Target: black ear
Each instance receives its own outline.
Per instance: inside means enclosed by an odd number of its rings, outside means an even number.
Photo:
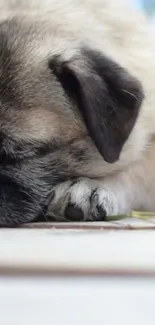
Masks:
[[[69,97],[76,101],[76,103],[84,118],[89,133],[100,153],[107,162],[113,163],[119,159],[120,152],[132,129],[136,120],[143,98],[143,92],[141,84],[124,69],[109,59],[96,51],[88,50],[83,50],[81,55],[78,56],[71,61],[61,63],[57,66],[56,60],[51,63],[52,68],[62,84]]]

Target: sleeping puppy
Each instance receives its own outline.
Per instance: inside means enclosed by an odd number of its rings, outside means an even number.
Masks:
[[[155,67],[154,52],[155,48],[153,32],[143,16],[131,8],[127,1],[101,0],[26,0],[1,0],[0,9],[0,163],[0,226],[9,226],[44,218],[48,220],[103,220],[106,216],[127,213],[134,209],[155,210],[155,105]]]

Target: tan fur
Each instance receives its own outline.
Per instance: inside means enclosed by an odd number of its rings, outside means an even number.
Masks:
[[[112,165],[104,162],[87,135],[86,128],[79,113],[74,111],[71,114],[70,104],[53,80],[53,104],[50,112],[47,99],[47,107],[39,105],[39,101],[34,103],[31,94],[30,99],[30,113],[24,110],[20,116],[13,117],[14,128],[10,130],[10,124],[12,120],[6,122],[5,126],[0,120],[0,127],[6,129],[18,138],[44,140],[48,141],[54,138],[62,138],[66,144],[74,141],[77,148],[87,148],[88,160],[76,165],[77,176],[83,176],[100,180],[89,180],[89,188],[100,186],[100,203],[104,202],[103,197],[107,197],[107,192],[111,194],[107,210],[107,214],[120,214],[134,209],[155,210],[155,100],[155,38],[151,28],[143,15],[133,10],[127,1],[103,0],[63,0],[58,1],[50,0],[29,0],[25,1],[9,0],[1,1],[0,8],[2,21],[11,17],[17,16],[23,32],[27,29],[29,25],[34,25],[34,33],[24,37],[21,48],[18,42],[18,29],[17,33],[17,46],[13,44],[13,59],[18,58],[20,65],[17,75],[17,83],[19,87],[21,78],[29,81],[27,88],[28,93],[31,88],[31,78],[33,70],[37,71],[39,77],[41,63],[45,64],[45,58],[57,54],[66,60],[78,55],[79,45],[82,42],[100,51],[123,67],[141,82],[144,90],[145,98],[135,125],[122,151],[120,160]],[[88,189],[83,190],[86,180],[82,180],[79,194],[73,194],[73,200],[78,205],[84,192],[88,194]],[[65,195],[66,185],[64,185],[65,191],[58,191],[60,199]],[[63,184],[58,186],[62,189]],[[37,88],[36,93],[40,91]]]

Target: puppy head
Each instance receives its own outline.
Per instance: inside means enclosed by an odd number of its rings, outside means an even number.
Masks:
[[[74,140],[89,135],[104,160],[110,163],[117,161],[123,146],[129,135],[135,123],[143,97],[142,85],[117,63],[112,61],[99,51],[96,51],[81,43],[76,50],[72,48],[72,43],[65,40],[66,48],[60,51],[60,42],[54,42],[49,29],[36,26],[22,23],[15,19],[0,24],[0,141],[1,173],[4,186],[4,176],[10,179],[20,188],[24,188],[27,193],[31,186],[31,198],[36,196],[36,188],[39,178],[39,198],[46,196],[46,185],[49,181],[45,182],[44,175],[49,176],[52,185],[61,181],[62,167],[62,160],[59,155],[58,165],[60,170],[55,173],[55,169],[47,168],[46,162],[44,168],[37,167],[35,180],[35,167],[33,173],[24,165],[31,166],[30,159],[37,159],[38,163],[41,155],[47,155],[46,147],[50,156],[49,165],[53,166],[53,160],[62,146],[66,146]],[[16,216],[10,217],[18,222],[21,213],[20,208],[23,203],[16,201],[19,206],[15,208]],[[68,160],[62,174],[69,176],[68,170],[74,176],[75,168],[73,172]],[[2,196],[6,199],[6,206],[12,198],[6,194]],[[34,202],[29,203],[24,198],[24,204],[29,204],[31,210]],[[38,210],[33,211],[35,219]],[[69,47],[70,55],[66,56]],[[21,219],[27,221],[26,216]],[[51,50],[54,43],[54,51]],[[41,34],[44,28],[44,35]],[[11,165],[15,168],[7,167]]]
[[[72,42],[66,42],[62,49],[60,45],[61,40],[55,41],[47,27],[48,33],[45,30],[43,36],[41,33],[42,24],[39,29],[31,24],[24,24],[15,19],[0,24],[0,72],[1,76],[0,83],[0,132],[14,139],[28,141],[35,141],[48,142],[52,140],[62,139],[67,142],[71,141],[75,138],[80,137],[82,132],[88,133],[102,156],[107,162],[112,163],[118,160],[121,150],[131,131],[135,123],[143,97],[143,92],[140,82],[134,78],[124,69],[101,53],[90,48],[87,45],[79,44],[77,49],[72,51]],[[70,52],[66,60],[68,47]],[[56,47],[52,50],[53,43]]]

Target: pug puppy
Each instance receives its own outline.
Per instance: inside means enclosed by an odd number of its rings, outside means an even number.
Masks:
[[[107,215],[115,215],[129,213],[132,209],[155,210],[155,65],[154,55],[155,45],[153,32],[143,15],[133,9],[127,1],[101,0],[1,0],[0,7],[0,226],[11,226],[40,219],[49,220],[76,220],[87,221],[104,220]]]

